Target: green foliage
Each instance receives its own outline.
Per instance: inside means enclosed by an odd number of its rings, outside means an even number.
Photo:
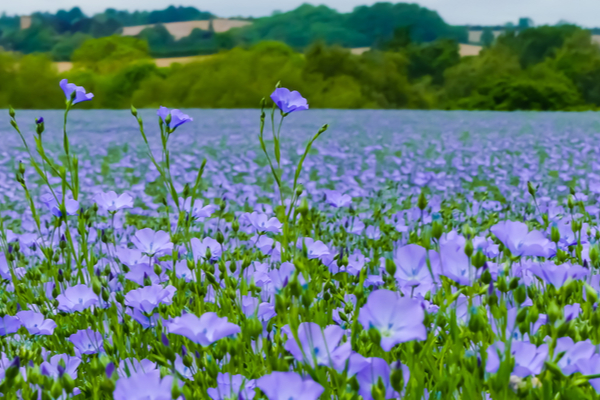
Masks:
[[[428,43],[408,46],[407,50],[409,59],[408,74],[410,79],[417,79],[426,76],[430,76],[435,85],[443,84],[444,78],[444,72],[449,68],[460,63],[459,45],[454,40],[443,39]]]
[[[82,46],[73,53],[72,59],[76,67],[82,68],[101,73],[114,72],[129,63],[137,60],[150,58],[148,46],[147,42],[131,37],[112,36],[98,39],[91,39],[84,42]]]
[[[278,40],[286,43],[294,48],[301,49],[319,40],[329,44],[336,44],[346,47],[364,47],[371,46],[384,39],[390,39],[398,27],[410,27],[411,36],[413,40],[420,42],[431,41],[443,37],[465,42],[467,33],[465,29],[448,25],[435,12],[414,4],[398,3],[378,3],[372,6],[362,6],[347,14],[342,14],[325,6],[314,6],[305,4],[292,11],[254,20],[252,25],[236,30],[235,35],[238,43],[255,43],[261,40]]]
[[[141,32],[140,38],[112,36],[96,39],[81,33],[70,34],[71,45],[55,44],[52,50],[53,58],[66,59],[73,50],[74,68],[63,76],[95,93],[95,101],[83,104],[81,108],[127,108],[132,102],[141,107],[156,107],[163,104],[173,107],[232,108],[256,108],[264,93],[270,91],[274,83],[280,80],[288,87],[299,91],[309,99],[311,108],[433,108],[487,110],[585,110],[600,107],[600,48],[591,42],[590,32],[566,26],[535,28],[535,32],[507,33],[476,57],[459,58],[457,41],[442,38],[424,44],[413,40],[412,27],[396,28],[391,38],[379,42],[379,48],[355,56],[348,48],[319,41],[309,46],[304,54],[281,42],[265,41],[247,48],[238,47],[185,64],[175,64],[167,68],[158,68],[149,56],[168,50],[200,53],[217,51],[220,46],[232,46],[237,38],[234,34],[219,35],[208,31],[196,30],[187,38],[176,41],[161,24]],[[63,106],[54,96],[44,94],[58,91],[59,76],[48,57],[39,55],[22,57],[8,53],[0,53],[0,108],[9,104],[21,108],[50,108]],[[304,11],[333,15],[329,10],[305,5]],[[536,49],[535,57],[521,53],[526,47]],[[36,30],[28,30],[21,34],[27,36]],[[79,41],[84,43],[75,50]]]
[[[523,30],[518,33],[514,30],[500,36],[499,40],[500,44],[506,45],[518,54],[521,65],[525,68],[543,61],[547,58],[553,56],[558,49],[562,46],[566,39],[582,29],[573,25],[561,25],[557,26],[542,26]]]

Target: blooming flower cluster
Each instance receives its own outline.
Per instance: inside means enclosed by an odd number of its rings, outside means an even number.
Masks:
[[[525,133],[512,139],[492,135],[475,143],[466,135],[454,138],[449,129],[464,130],[457,122],[428,144],[414,131],[379,146],[373,136],[354,144],[324,135],[327,125],[308,138],[301,130],[282,131],[282,124],[309,107],[300,93],[279,87],[271,94],[272,107],[263,99],[256,147],[230,148],[206,134],[207,160],[198,157],[193,136],[185,132],[196,123],[180,110],[158,109],[158,130],[143,125],[145,112],[132,108],[132,124],[143,138],[124,147],[85,146],[65,125],[70,109],[94,96],[66,80],[60,82],[68,106],[60,149],[44,129],[54,123],[51,113],[37,120],[33,144],[10,109],[11,122],[20,140],[18,157],[5,156],[0,173],[15,168],[17,183],[1,181],[6,200],[0,221],[0,393],[8,398],[161,399],[257,399],[282,400],[351,399],[509,399],[599,398],[600,386],[600,310],[598,306],[600,255],[598,150],[591,139],[536,141]],[[105,127],[100,124],[97,139],[101,143]],[[233,141],[241,139],[240,132],[230,132]]]

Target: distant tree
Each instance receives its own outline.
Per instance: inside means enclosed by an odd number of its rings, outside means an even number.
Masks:
[[[411,34],[411,26],[403,26],[395,29],[392,37],[389,41],[384,41],[381,45],[377,47],[385,51],[399,51],[408,47],[412,43]]]
[[[101,73],[107,73],[115,71],[121,68],[128,63],[142,59],[150,59],[148,43],[137,38],[131,37],[112,36],[98,39],[90,39],[84,42],[81,47],[73,53],[72,60],[76,67],[82,68]]]
[[[491,28],[487,27],[483,30],[481,38],[481,43],[483,47],[489,47],[494,43],[495,37],[493,32]]]
[[[441,85],[444,81],[444,74],[447,69],[456,65],[460,62],[459,46],[455,41],[447,39],[440,39],[430,43],[416,44],[409,47],[407,52],[409,60],[408,69],[408,75],[410,79],[418,79],[424,76],[431,76],[433,85]]]

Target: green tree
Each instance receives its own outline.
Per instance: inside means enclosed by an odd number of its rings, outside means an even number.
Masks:
[[[110,37],[95,39],[90,39],[84,42],[81,47],[73,53],[72,60],[76,67],[83,68],[100,73],[114,72],[130,62],[150,58],[148,45],[145,41],[132,37],[110,36]]]
[[[495,41],[495,37],[493,32],[491,28],[487,27],[483,29],[482,35],[480,41],[481,41],[481,45],[486,48],[491,46],[494,42]]]

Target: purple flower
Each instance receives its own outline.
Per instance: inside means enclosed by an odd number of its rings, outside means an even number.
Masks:
[[[65,95],[67,100],[71,100],[72,93],[75,92],[75,97],[72,102],[73,106],[74,105],[81,102],[93,100],[91,99],[95,96],[91,93],[87,94],[85,89],[72,83],[69,83],[67,79],[60,80],[60,86],[63,91]]]
[[[462,244],[460,239],[457,238],[440,244],[440,274],[445,276],[454,281],[462,285],[470,285],[470,270],[469,261],[464,251],[464,245]]]
[[[310,322],[304,322],[299,325],[297,334],[298,340],[289,332],[288,339],[285,345],[285,349],[291,353],[295,359],[300,362],[309,364],[313,368],[317,365],[329,366],[339,371],[344,369],[345,363],[352,351],[350,341],[340,345],[340,342],[344,335],[344,330],[337,325],[331,325],[323,329],[318,324]]]
[[[133,198],[129,194],[125,193],[118,196],[114,191],[110,191],[106,193],[99,193],[94,196],[94,201],[98,206],[106,211],[113,212],[118,211],[122,209],[128,209],[133,207]]]
[[[92,289],[85,285],[79,284],[80,285],[73,286],[66,289],[63,294],[58,295],[56,299],[60,302],[57,310],[69,313],[76,312],[80,312],[98,303],[98,298],[95,294]]]
[[[0,336],[3,336],[17,332],[21,326],[21,321],[16,317],[8,315],[0,318]]]
[[[365,360],[369,363],[359,371],[356,376],[359,386],[359,393],[363,398],[365,400],[373,400],[372,393],[373,387],[377,387],[381,379],[385,392],[384,399],[400,398],[400,394],[395,391],[391,385],[390,377],[392,370],[386,361],[380,358],[371,358]],[[404,386],[406,386],[410,376],[410,373],[407,366],[400,364],[400,368],[402,369]]]
[[[211,217],[214,212],[220,207],[214,204],[209,204],[203,207],[203,202],[199,199],[195,199],[193,208],[193,212],[191,209],[192,207],[191,200],[191,196],[186,199],[180,198],[180,202],[183,204],[182,208],[187,212],[191,212],[192,216],[196,218],[207,218]]]
[[[296,372],[272,372],[271,374],[263,376],[256,381],[256,386],[266,395],[269,400],[317,400],[324,391],[323,387],[309,378],[305,380]]]
[[[548,355],[548,344],[543,344],[538,347],[534,344],[528,342],[518,341],[513,341],[511,345],[511,354],[515,361],[513,374],[522,378],[532,375],[537,375],[541,372]],[[494,373],[498,371],[502,357],[505,351],[505,346],[503,342],[498,342],[493,345],[488,347],[487,352],[487,357],[486,372],[490,373]]]
[[[21,311],[17,313],[17,316],[23,325],[28,331],[31,335],[52,335],[54,330],[57,326],[55,322],[51,319],[45,319],[44,315],[40,313],[32,311]]]
[[[171,400],[171,391],[173,383],[173,377],[168,375],[161,379],[160,371],[154,370],[146,373],[135,374],[130,377],[122,377],[117,381],[115,390],[113,395],[115,400]]]
[[[266,233],[264,232],[280,233],[283,225],[275,216],[269,219],[267,215],[260,213],[254,212],[250,214],[246,214],[246,219],[252,226],[257,233]]]
[[[240,327],[228,321],[226,317],[220,318],[213,312],[208,312],[203,314],[200,318],[192,314],[184,314],[183,316],[175,318],[165,324],[169,333],[185,336],[192,341],[203,346],[208,346],[222,338],[242,332]]]
[[[173,248],[173,244],[170,239],[170,235],[168,233],[161,230],[156,232],[149,228],[145,228],[137,231],[131,240],[137,249],[150,256],[161,256],[170,253]]]
[[[333,190],[326,190],[326,200],[328,204],[335,208],[346,207],[350,206],[352,203],[352,197],[346,194],[341,194],[340,192]]]
[[[70,356],[66,354],[59,354],[51,357],[48,361],[44,361],[40,366],[40,370],[43,375],[49,376],[55,378],[55,379],[59,377],[59,367],[62,368],[61,361],[64,363],[64,369],[63,373],[70,375],[72,379],[77,379],[77,373],[78,367],[81,362],[81,358],[77,357]]]
[[[43,124],[44,122],[44,121],[43,117],[41,117],[35,120],[36,124]]]
[[[396,250],[394,254],[394,261],[397,267],[395,277],[398,281],[399,285],[403,287],[410,287],[423,285],[426,288],[425,291],[429,290],[433,283],[432,275],[427,264],[427,251],[424,247],[414,244],[410,244]],[[436,252],[429,252],[431,259],[433,254],[437,257]]]
[[[127,358],[122,360],[121,361],[119,367],[117,370],[120,377],[125,377],[132,376],[136,374],[143,374],[154,371],[158,369],[157,364],[147,359],[139,360],[135,358]]]
[[[372,328],[377,329],[381,335],[381,346],[385,351],[389,351],[397,344],[413,340],[426,340],[427,334],[424,324],[424,312],[419,302],[410,298],[400,297],[397,293],[387,290],[382,289],[372,292],[368,297],[367,302],[361,309],[358,319],[366,331]]]
[[[297,111],[308,110],[309,107],[306,99],[302,97],[298,91],[291,91],[286,88],[277,88],[270,96],[279,109],[284,113],[289,113]]]
[[[543,232],[537,231],[533,231],[529,232],[527,225],[523,222],[509,221],[502,221],[490,228],[490,230],[511,252],[512,256],[529,256],[550,257],[554,254],[555,250],[551,241],[547,239]]]
[[[321,241],[315,241],[311,238],[298,239],[298,247],[302,248],[304,243],[304,247],[305,245],[307,250],[307,255],[309,259],[328,259],[332,258],[331,253],[328,247]]]
[[[590,357],[581,359],[576,362],[576,369],[584,375],[595,375],[600,374],[600,354],[595,354]],[[589,382],[596,392],[600,394],[600,378],[593,379],[589,379]]]
[[[255,317],[262,321],[268,321],[276,315],[274,305],[266,302],[260,303],[258,298],[247,295],[242,297],[242,310],[247,318]]]
[[[171,122],[167,125],[170,129],[174,130],[181,125],[188,122],[193,121],[193,119],[179,110],[177,109],[170,110],[167,108],[162,106],[157,110],[157,115],[166,123],[167,118],[170,113],[171,117]]]
[[[60,205],[53,194],[45,194],[40,198],[50,212],[55,216],[60,218],[63,215],[60,209]],[[71,199],[65,199],[64,202],[66,212],[68,216],[77,215],[79,208],[79,202],[75,200]],[[57,192],[57,196],[60,200],[60,196]]]
[[[255,380],[250,380],[241,375],[231,375],[228,373],[219,373],[217,376],[217,388],[209,388],[207,391],[209,397],[214,400],[227,400],[231,399],[242,400],[246,400],[253,399],[255,395],[254,389],[256,385]]]
[[[588,274],[588,270],[583,267],[566,263],[558,265],[551,261],[548,261],[543,263],[531,265],[529,268],[531,272],[547,284],[551,284],[557,289],[563,286],[569,279],[578,279]]]
[[[168,285],[165,289],[160,285],[151,285],[128,292],[125,296],[125,305],[138,309],[143,312],[150,313],[160,304],[170,305],[172,303],[173,297],[177,289],[171,285]]]
[[[145,315],[138,307],[133,309],[127,309],[126,312],[129,315],[145,329],[156,326],[160,318],[160,314],[156,314],[149,316]]]
[[[217,259],[221,255],[222,251],[222,246],[214,238],[207,237],[202,240],[195,238],[191,238],[190,243],[194,259],[196,261],[207,257],[207,250],[210,249],[210,253],[211,259]]]
[[[590,359],[595,352],[595,346],[588,340],[575,343],[571,337],[562,337],[557,339],[556,347],[554,353],[556,354],[564,352],[564,354],[558,362],[558,365],[566,376],[578,372],[578,369],[576,365],[579,360],[585,360]]]
[[[269,272],[268,275],[274,288],[278,291],[283,289],[287,284],[291,278],[296,268],[293,263],[285,262],[280,265],[279,269],[274,269]]]
[[[103,338],[101,334],[90,329],[80,330],[74,334],[69,337],[69,341],[74,345],[77,351],[81,354],[95,354],[103,351]]]

